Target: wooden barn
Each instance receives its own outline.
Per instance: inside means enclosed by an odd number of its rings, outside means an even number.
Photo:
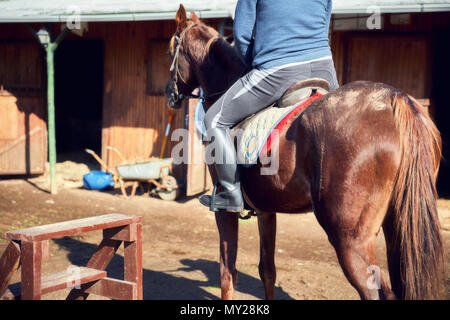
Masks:
[[[39,30],[44,26],[55,40],[67,25],[78,18],[82,23],[63,39],[55,52],[54,63],[56,148],[58,160],[84,161],[91,156],[84,152],[85,148],[93,149],[111,167],[121,162],[117,154],[106,149],[108,145],[117,148],[126,159],[147,158],[153,156],[159,156],[168,120],[167,99],[162,95],[169,76],[170,61],[167,53],[169,40],[175,31],[174,17],[179,5],[178,1],[147,1],[144,7],[134,8],[131,1],[124,1],[118,6],[105,1],[95,1],[99,6],[92,6],[89,1],[73,1],[79,6],[69,7],[62,1],[35,2],[31,1],[7,1],[0,4],[0,175],[25,174],[40,174],[44,172],[48,146],[45,51],[34,37],[30,29]],[[194,1],[185,1],[187,10],[193,10],[210,25],[220,28],[231,15],[230,6],[206,5],[197,6]],[[187,105],[177,112],[172,124],[172,129],[187,127]],[[184,165],[174,168],[177,179],[184,183],[189,169]],[[170,156],[171,149],[175,143],[170,140],[164,156]]]
[[[236,1],[170,1],[147,1],[143,3],[76,0],[69,6],[63,1],[4,0],[0,2],[0,175],[31,174],[43,174],[48,156],[47,80],[44,51],[31,32],[46,27],[54,40],[69,23],[79,19],[79,25],[62,40],[55,52],[54,65],[56,150],[58,160],[83,161],[84,149],[89,148],[97,152],[111,167],[121,162],[119,157],[106,147],[115,146],[126,159],[159,156],[168,119],[166,98],[162,94],[169,75],[168,42],[175,30],[174,16],[180,2],[209,24],[222,30],[231,25]],[[330,29],[330,39],[340,85],[356,80],[368,80],[384,82],[404,90],[428,105],[444,137],[444,153],[449,157],[445,147],[450,131],[444,127],[447,114],[445,95],[449,82],[450,1],[353,1],[335,0],[333,4],[333,14]],[[189,144],[191,164],[176,166],[175,171],[178,180],[185,186],[187,195],[199,193],[209,187],[205,165],[199,163],[202,150],[194,124],[196,101],[192,100],[176,113],[172,128],[190,128]],[[441,190],[449,190],[444,181],[450,181],[450,166],[443,162],[440,179]],[[178,142],[170,142],[165,155],[170,156],[171,149]]]

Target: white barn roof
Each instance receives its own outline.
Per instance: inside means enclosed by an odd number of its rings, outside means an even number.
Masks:
[[[184,5],[188,11],[194,11],[202,18],[212,18],[233,17],[237,0],[186,0],[182,1],[166,0],[70,0],[0,0],[0,22],[62,22],[67,21],[68,17],[74,14],[79,14],[82,21],[127,21],[150,20],[160,20],[173,19],[180,3]],[[337,14],[350,13],[367,13],[370,6],[378,6],[382,13],[391,12],[415,12],[450,11],[450,0],[333,0],[333,13]]]
[[[367,13],[367,9],[372,6],[376,6],[380,8],[381,13],[414,12],[427,12],[450,11],[450,0],[358,0],[333,0],[333,13],[337,14],[342,13]]]

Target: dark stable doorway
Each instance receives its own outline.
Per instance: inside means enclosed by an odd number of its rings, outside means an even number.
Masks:
[[[448,107],[448,102],[449,98],[448,94],[450,82],[448,80],[450,72],[450,62],[448,58],[450,54],[450,43],[447,41],[443,41],[447,33],[443,32],[442,34],[438,34],[435,42],[433,74],[432,93],[432,98],[436,106],[435,122],[441,134],[442,140],[442,156],[441,164],[437,181],[437,189],[440,197],[450,198],[450,127],[448,121],[450,118],[450,111]]]
[[[67,161],[84,162],[91,161],[92,157],[83,150],[87,148],[101,155],[102,117],[103,73],[103,40],[63,40],[55,52],[55,106],[57,162]]]

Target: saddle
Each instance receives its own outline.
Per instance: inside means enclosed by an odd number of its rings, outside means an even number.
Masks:
[[[304,99],[312,96],[316,93],[319,93],[323,95],[327,94],[329,91],[330,85],[328,81],[323,79],[317,78],[310,78],[294,83],[283,95],[277,102],[277,106],[280,108],[291,106]]]
[[[277,139],[278,135],[290,122],[290,120],[296,117],[302,112],[314,101],[328,93],[330,86],[327,80],[316,78],[310,78],[298,82],[292,85],[283,95],[279,100],[272,105],[249,117],[238,124],[233,128],[233,133],[237,138],[236,150],[237,150],[238,163],[245,166],[249,166],[256,164],[258,157],[266,155],[271,149],[272,145]]]

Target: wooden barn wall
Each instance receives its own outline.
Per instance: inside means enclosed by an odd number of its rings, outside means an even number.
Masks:
[[[84,34],[83,38],[103,39],[104,43],[103,113],[102,148],[102,158],[111,166],[118,165],[121,161],[117,154],[106,149],[107,145],[116,147],[126,159],[146,158],[159,155],[167,122],[167,115],[166,98],[161,95],[152,95],[147,93],[147,75],[148,65],[153,62],[149,58],[149,40],[168,40],[174,31],[174,23],[157,21],[152,22],[91,23],[88,26],[88,31]],[[179,128],[183,126],[184,113],[181,109],[174,118],[173,128]],[[169,143],[165,154],[170,156],[170,150],[174,143]],[[160,76],[167,79],[169,71],[167,67],[166,74]]]
[[[38,43],[33,39],[27,37],[25,28],[15,28],[11,25],[0,25],[0,175],[17,174],[39,174],[45,172],[45,163],[47,159],[47,139],[45,97],[44,91],[43,54]]]
[[[19,174],[40,174],[45,172],[45,165],[47,158],[47,133],[42,106],[44,102],[43,96],[35,95],[21,95],[10,93],[6,91],[0,91],[0,175]]]
[[[423,55],[428,60],[422,61],[412,52],[408,55],[401,57],[402,63],[398,68],[408,68],[408,63],[418,69],[417,64],[421,64],[425,71],[430,73],[433,56],[434,41],[448,41],[440,36],[445,34],[448,39],[448,32],[450,29],[450,12],[443,12],[441,13],[414,13],[410,14],[410,21],[406,24],[395,24],[391,23],[396,14],[384,14],[384,24],[382,30],[361,30],[355,31],[349,30],[332,32],[330,41],[338,80],[341,85],[353,80],[348,73],[355,73],[361,76],[365,74],[364,80],[379,80],[377,79],[372,79],[372,74],[366,70],[367,66],[362,63],[360,65],[361,70],[352,70],[353,66],[351,64],[352,60],[357,59],[365,60],[368,64],[373,60],[378,58],[381,71],[385,74],[384,82],[390,82],[394,85],[400,83],[411,83],[411,76],[404,74],[391,81],[389,68],[386,62],[391,57],[382,55],[386,47],[386,43],[377,46],[377,41],[385,37],[391,37],[392,41],[408,37],[412,44],[416,39],[427,43],[428,52]],[[351,51],[352,39],[356,38],[362,38],[366,39],[366,44],[372,43],[373,47],[371,51],[357,50]],[[430,88],[421,89],[409,93],[419,95],[424,95],[421,90],[425,90],[429,96]],[[333,16],[333,18],[339,18],[339,16]],[[395,51],[391,54],[395,57]]]
[[[107,146],[115,146],[126,159],[146,158],[160,155],[161,148],[168,119],[167,108],[167,100],[160,91],[168,78],[170,62],[167,53],[169,40],[175,31],[175,21],[144,21],[142,22],[122,22],[88,23],[88,28],[81,37],[70,33],[63,41],[72,40],[94,39],[103,41],[104,49],[103,102],[102,157],[110,167],[119,164],[121,161],[117,154],[106,149]],[[0,24],[0,39],[7,39],[35,41],[24,24]],[[184,127],[186,106],[177,112],[172,124],[172,130]],[[52,25],[55,35],[59,34],[64,24],[56,23]],[[166,149],[165,156],[170,156],[172,147],[177,143],[169,141]],[[208,19],[207,23],[213,26],[217,26],[219,19]],[[41,23],[32,24],[35,30],[39,30],[44,24]],[[180,179],[184,174],[184,168],[178,168],[178,175]],[[27,76],[27,69],[17,72],[21,76]],[[151,74],[149,79],[148,70],[157,70]],[[33,50],[40,50],[37,44]],[[152,90],[153,84],[156,90]]]
[[[121,162],[117,154],[106,149],[107,145],[116,147],[122,154],[125,159],[146,158],[153,156],[159,157],[168,120],[167,100],[162,92],[156,93],[163,88],[169,76],[170,61],[167,52],[169,40],[175,31],[175,23],[171,21],[150,21],[148,22],[95,23],[89,24],[89,31],[82,37],[91,38],[101,38],[104,42],[104,85],[103,108],[102,158],[106,160],[109,166],[114,166]],[[186,104],[182,109],[178,110],[171,126],[171,132],[176,129],[185,127]],[[178,178],[184,179],[186,169],[182,166],[175,169]],[[169,140],[165,152],[166,157],[170,156],[171,150],[176,143]],[[217,24],[217,20],[211,20],[206,22],[212,25]]]

